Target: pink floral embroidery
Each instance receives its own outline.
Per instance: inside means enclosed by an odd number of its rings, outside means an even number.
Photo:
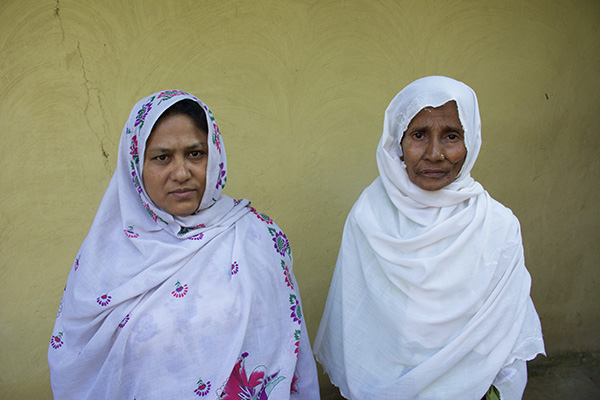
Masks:
[[[289,315],[293,320],[295,322],[301,323],[302,315],[300,304],[297,298],[294,294],[291,294],[289,298],[290,304],[292,304],[293,305],[289,309],[293,312]]]
[[[181,298],[185,296],[187,294],[188,290],[188,286],[187,284],[181,285],[179,281],[176,282],[175,287],[176,287],[174,291],[172,291],[172,295],[177,298]]]
[[[299,347],[301,334],[301,330],[297,329],[299,330],[295,330],[294,335],[295,344],[294,342],[295,347],[294,352],[295,352],[295,356],[298,357],[299,353]]]
[[[245,368],[245,359],[249,356],[246,352],[241,355],[233,369],[231,374],[220,393],[218,393],[218,399],[223,400],[268,400],[268,397],[274,387],[280,382],[286,378],[278,375],[280,371],[273,374],[268,375],[264,366],[257,367],[248,375]]]
[[[221,145],[220,138],[220,132],[215,122],[213,122],[213,131],[214,129],[212,140],[213,138],[213,143],[214,143],[216,147],[219,152],[220,155],[221,153],[221,148],[220,143]]]
[[[129,226],[128,229],[124,229],[124,231],[125,235],[129,238],[138,238],[139,236],[139,234],[133,231],[133,226]]]
[[[102,306],[104,306],[108,305],[111,301],[112,297],[106,294],[104,294],[96,299],[98,304]]]
[[[131,140],[130,151],[129,155],[130,154],[135,162],[138,163],[139,163],[138,145],[137,137],[138,136],[134,135]]]
[[[292,281],[291,275],[289,271],[289,269],[284,260],[281,260],[281,263],[285,278],[285,281],[288,287],[289,287],[293,290],[294,290],[293,279]]]
[[[168,99],[178,95],[186,95],[186,93],[182,91],[178,90],[168,90],[160,93],[157,97],[157,99],[159,99],[163,98]]]
[[[234,261],[234,262],[231,266],[231,275],[233,275],[237,274],[239,270],[239,266],[237,262],[238,261]]]
[[[56,349],[60,348],[64,343],[62,340],[63,333],[59,331],[58,335],[52,336],[50,343],[53,348]]]
[[[298,382],[300,378],[298,371],[296,369],[293,376],[290,390],[290,394],[295,394],[299,393]]]
[[[127,323],[130,319],[130,315],[128,313],[121,322],[120,324],[119,322],[119,328],[123,328]]]
[[[268,216],[266,214],[255,211],[254,213],[257,217],[258,218],[263,221],[269,225],[273,225],[273,220]]]
[[[78,255],[75,261],[74,270],[75,271],[77,271],[79,267],[80,255]],[[65,289],[66,291],[66,287],[65,285]]]
[[[156,222],[160,221],[168,225],[168,223],[161,218],[151,209],[150,205],[144,202],[143,203],[144,207],[153,220]]]
[[[209,380],[205,383],[204,383],[201,378],[197,383],[197,387],[194,391],[195,394],[202,397],[206,396],[210,391],[211,387],[211,384]]]

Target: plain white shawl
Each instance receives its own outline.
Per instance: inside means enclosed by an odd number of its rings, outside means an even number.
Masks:
[[[314,347],[318,360],[345,397],[358,400],[399,399],[480,399],[493,382],[500,388],[503,399],[518,398],[525,384],[522,361],[531,359],[544,351],[540,322],[529,295],[531,280],[524,263],[519,223],[511,211],[494,200],[470,175],[481,145],[481,126],[476,96],[472,89],[462,83],[446,77],[427,77],[411,83],[394,98],[386,111],[383,134],[376,154],[380,175],[362,194],[350,212],[345,225],[341,247],[326,306]],[[466,160],[456,180],[441,190],[425,191],[413,184],[402,166],[400,140],[412,118],[424,107],[437,107],[455,100],[465,133]]]
[[[235,200],[221,194],[227,178],[227,162],[221,134],[208,107],[194,96],[178,89],[152,94],[135,105],[122,132],[117,167],[91,228],[72,266],[59,309],[48,353],[53,393],[57,399],[245,399],[319,399],[316,369],[302,315],[297,284],[292,273],[292,255],[286,236],[270,218],[252,208],[247,200]],[[176,218],[155,206],[146,193],[141,177],[145,144],[157,119],[173,104],[184,99],[194,100],[205,110],[208,126],[209,154],[205,192],[197,213],[186,217]]]

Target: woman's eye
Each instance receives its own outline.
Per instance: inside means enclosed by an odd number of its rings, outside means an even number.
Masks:
[[[167,160],[167,156],[165,155],[160,155],[154,158],[157,160],[160,161],[165,161]]]
[[[413,132],[413,137],[417,139],[419,139],[423,138],[423,133],[421,132],[415,132],[414,134]]]
[[[202,156],[204,153],[201,151],[192,151],[191,153],[190,151],[190,156],[194,158],[198,158]]]

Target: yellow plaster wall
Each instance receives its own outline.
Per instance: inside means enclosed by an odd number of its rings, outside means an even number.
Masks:
[[[596,1],[430,1],[304,1],[46,0],[0,0],[0,354],[0,399],[51,399],[46,354],[54,319],[69,268],[90,224],[116,164],[118,136],[132,106],[140,98],[160,89],[177,88],[195,93],[212,108],[225,138],[230,166],[227,194],[246,198],[277,221],[291,240],[309,331],[314,339],[332,274],[346,214],[362,190],[377,176],[375,157],[386,105],[401,88],[418,77],[434,74],[450,75],[471,85],[479,95],[483,124],[483,149],[473,174],[493,196],[511,208],[521,220],[529,269],[533,276],[533,297],[540,314],[550,355],[563,351],[598,350],[600,294],[597,289],[600,254],[599,172],[600,80],[600,4]],[[328,391],[327,377],[322,378],[324,393]]]

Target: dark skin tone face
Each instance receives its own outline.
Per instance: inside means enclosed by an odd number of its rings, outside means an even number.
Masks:
[[[193,214],[199,206],[205,189],[206,181],[206,170],[208,158],[208,148],[207,133],[198,128],[193,119],[187,115],[181,114],[175,114],[160,119],[154,127],[146,145],[143,170],[143,182],[149,197],[161,209],[173,215],[183,217]]]
[[[439,190],[453,182],[463,166],[467,153],[464,141],[464,132],[459,117],[457,107],[453,100],[437,108],[429,107],[424,108],[412,119],[403,136],[401,143],[403,154],[401,159],[405,162],[409,178],[413,183],[422,189],[429,191]]]

